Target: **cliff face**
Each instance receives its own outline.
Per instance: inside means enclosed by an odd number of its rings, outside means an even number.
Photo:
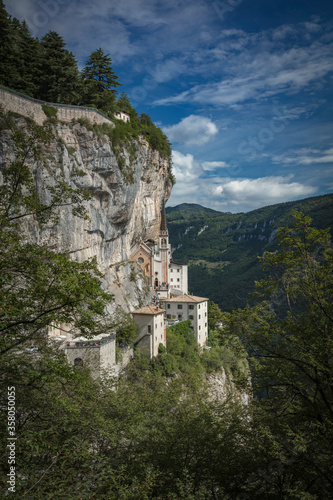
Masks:
[[[55,137],[48,149],[44,166],[31,165],[35,172],[37,188],[42,198],[46,201],[48,196],[45,186],[53,184],[56,176],[62,174],[73,187],[87,188],[92,195],[91,201],[86,203],[89,221],[73,216],[70,206],[59,210],[60,219],[57,225],[46,227],[41,231],[35,226],[29,228],[29,233],[34,235],[35,240],[61,252],[70,252],[75,260],[81,261],[96,256],[100,270],[105,274],[104,285],[106,289],[115,295],[114,306],[119,305],[128,310],[145,304],[149,293],[143,277],[138,267],[129,261],[134,246],[142,239],[156,239],[159,233],[160,213],[163,199],[167,200],[171,189],[166,181],[168,174],[168,160],[159,156],[159,152],[151,150],[145,141],[133,141],[120,150],[123,161],[119,162],[120,154],[114,149],[108,136],[101,133],[97,134],[78,124],[57,123],[53,125]],[[9,131],[1,131],[1,165],[13,160],[13,145]],[[86,175],[79,177],[74,175],[79,169]],[[126,182],[126,174],[130,173],[131,183]],[[24,120],[18,119],[21,126]]]

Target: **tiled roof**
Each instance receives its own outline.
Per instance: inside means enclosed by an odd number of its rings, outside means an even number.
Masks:
[[[132,312],[132,314],[145,315],[155,315],[164,314],[165,311],[163,309],[155,307],[156,306],[144,306],[144,307],[137,309],[136,310]]]
[[[160,300],[164,302],[183,303],[200,303],[206,301],[210,299],[201,297],[189,295],[180,295],[175,297],[169,298],[164,298],[166,299],[161,298]]]

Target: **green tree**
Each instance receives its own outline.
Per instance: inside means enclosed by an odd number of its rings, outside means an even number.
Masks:
[[[260,426],[267,426],[266,442],[272,450],[271,456],[276,458],[280,471],[273,483],[265,486],[268,499],[274,490],[283,496],[289,494],[296,498],[328,498],[332,490],[333,440],[333,251],[328,230],[317,230],[311,227],[311,219],[294,211],[294,226],[281,228],[277,233],[282,248],[280,252],[268,253],[261,259],[265,269],[269,270],[269,278],[257,283],[256,304],[232,315],[231,330],[238,332],[247,344],[252,356],[252,366],[257,392],[260,396],[257,417]]]
[[[81,98],[82,84],[80,79],[76,61],[74,55],[65,48],[65,43],[62,37],[54,31],[50,31],[41,40],[42,49],[41,64],[41,72],[39,94],[39,99],[44,99],[49,102],[73,104],[78,104]]]
[[[8,16],[5,6],[2,0],[1,0],[0,5],[0,80],[1,84],[12,88],[12,82],[17,82],[19,78],[18,65],[18,61],[16,60],[14,47],[17,45],[17,33],[13,26],[13,22],[10,16]]]
[[[125,343],[132,342],[137,339],[138,333],[138,327],[134,321],[132,315],[126,312],[118,306],[117,308],[114,317],[113,327],[116,334],[117,343]]]
[[[115,107],[115,97],[117,93],[116,88],[121,84],[117,81],[118,77],[114,72],[112,66],[112,60],[108,54],[104,54],[103,50],[100,48],[91,53],[85,67],[82,71],[82,76],[85,88],[85,98],[88,104],[93,104],[98,108],[103,110],[106,112],[111,112]]]

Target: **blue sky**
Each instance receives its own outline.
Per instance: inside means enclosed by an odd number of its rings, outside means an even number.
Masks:
[[[268,205],[333,192],[332,92],[333,84],[333,2],[326,0],[172,0],[164,1],[142,0],[5,0],[6,9],[11,15],[27,20],[33,35],[40,37],[50,30],[55,30],[62,36],[82,67],[91,52],[100,47],[112,57],[114,70],[138,113],[147,112],[156,124],[162,128],[172,143],[174,170],[177,181],[167,205],[173,206],[183,202],[196,203],[222,211],[242,212]]]

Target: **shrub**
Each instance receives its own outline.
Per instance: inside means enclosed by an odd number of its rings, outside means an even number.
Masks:
[[[57,110],[55,107],[47,105],[48,104],[43,104],[42,107],[43,111],[48,119],[52,121],[56,121],[57,117]]]

